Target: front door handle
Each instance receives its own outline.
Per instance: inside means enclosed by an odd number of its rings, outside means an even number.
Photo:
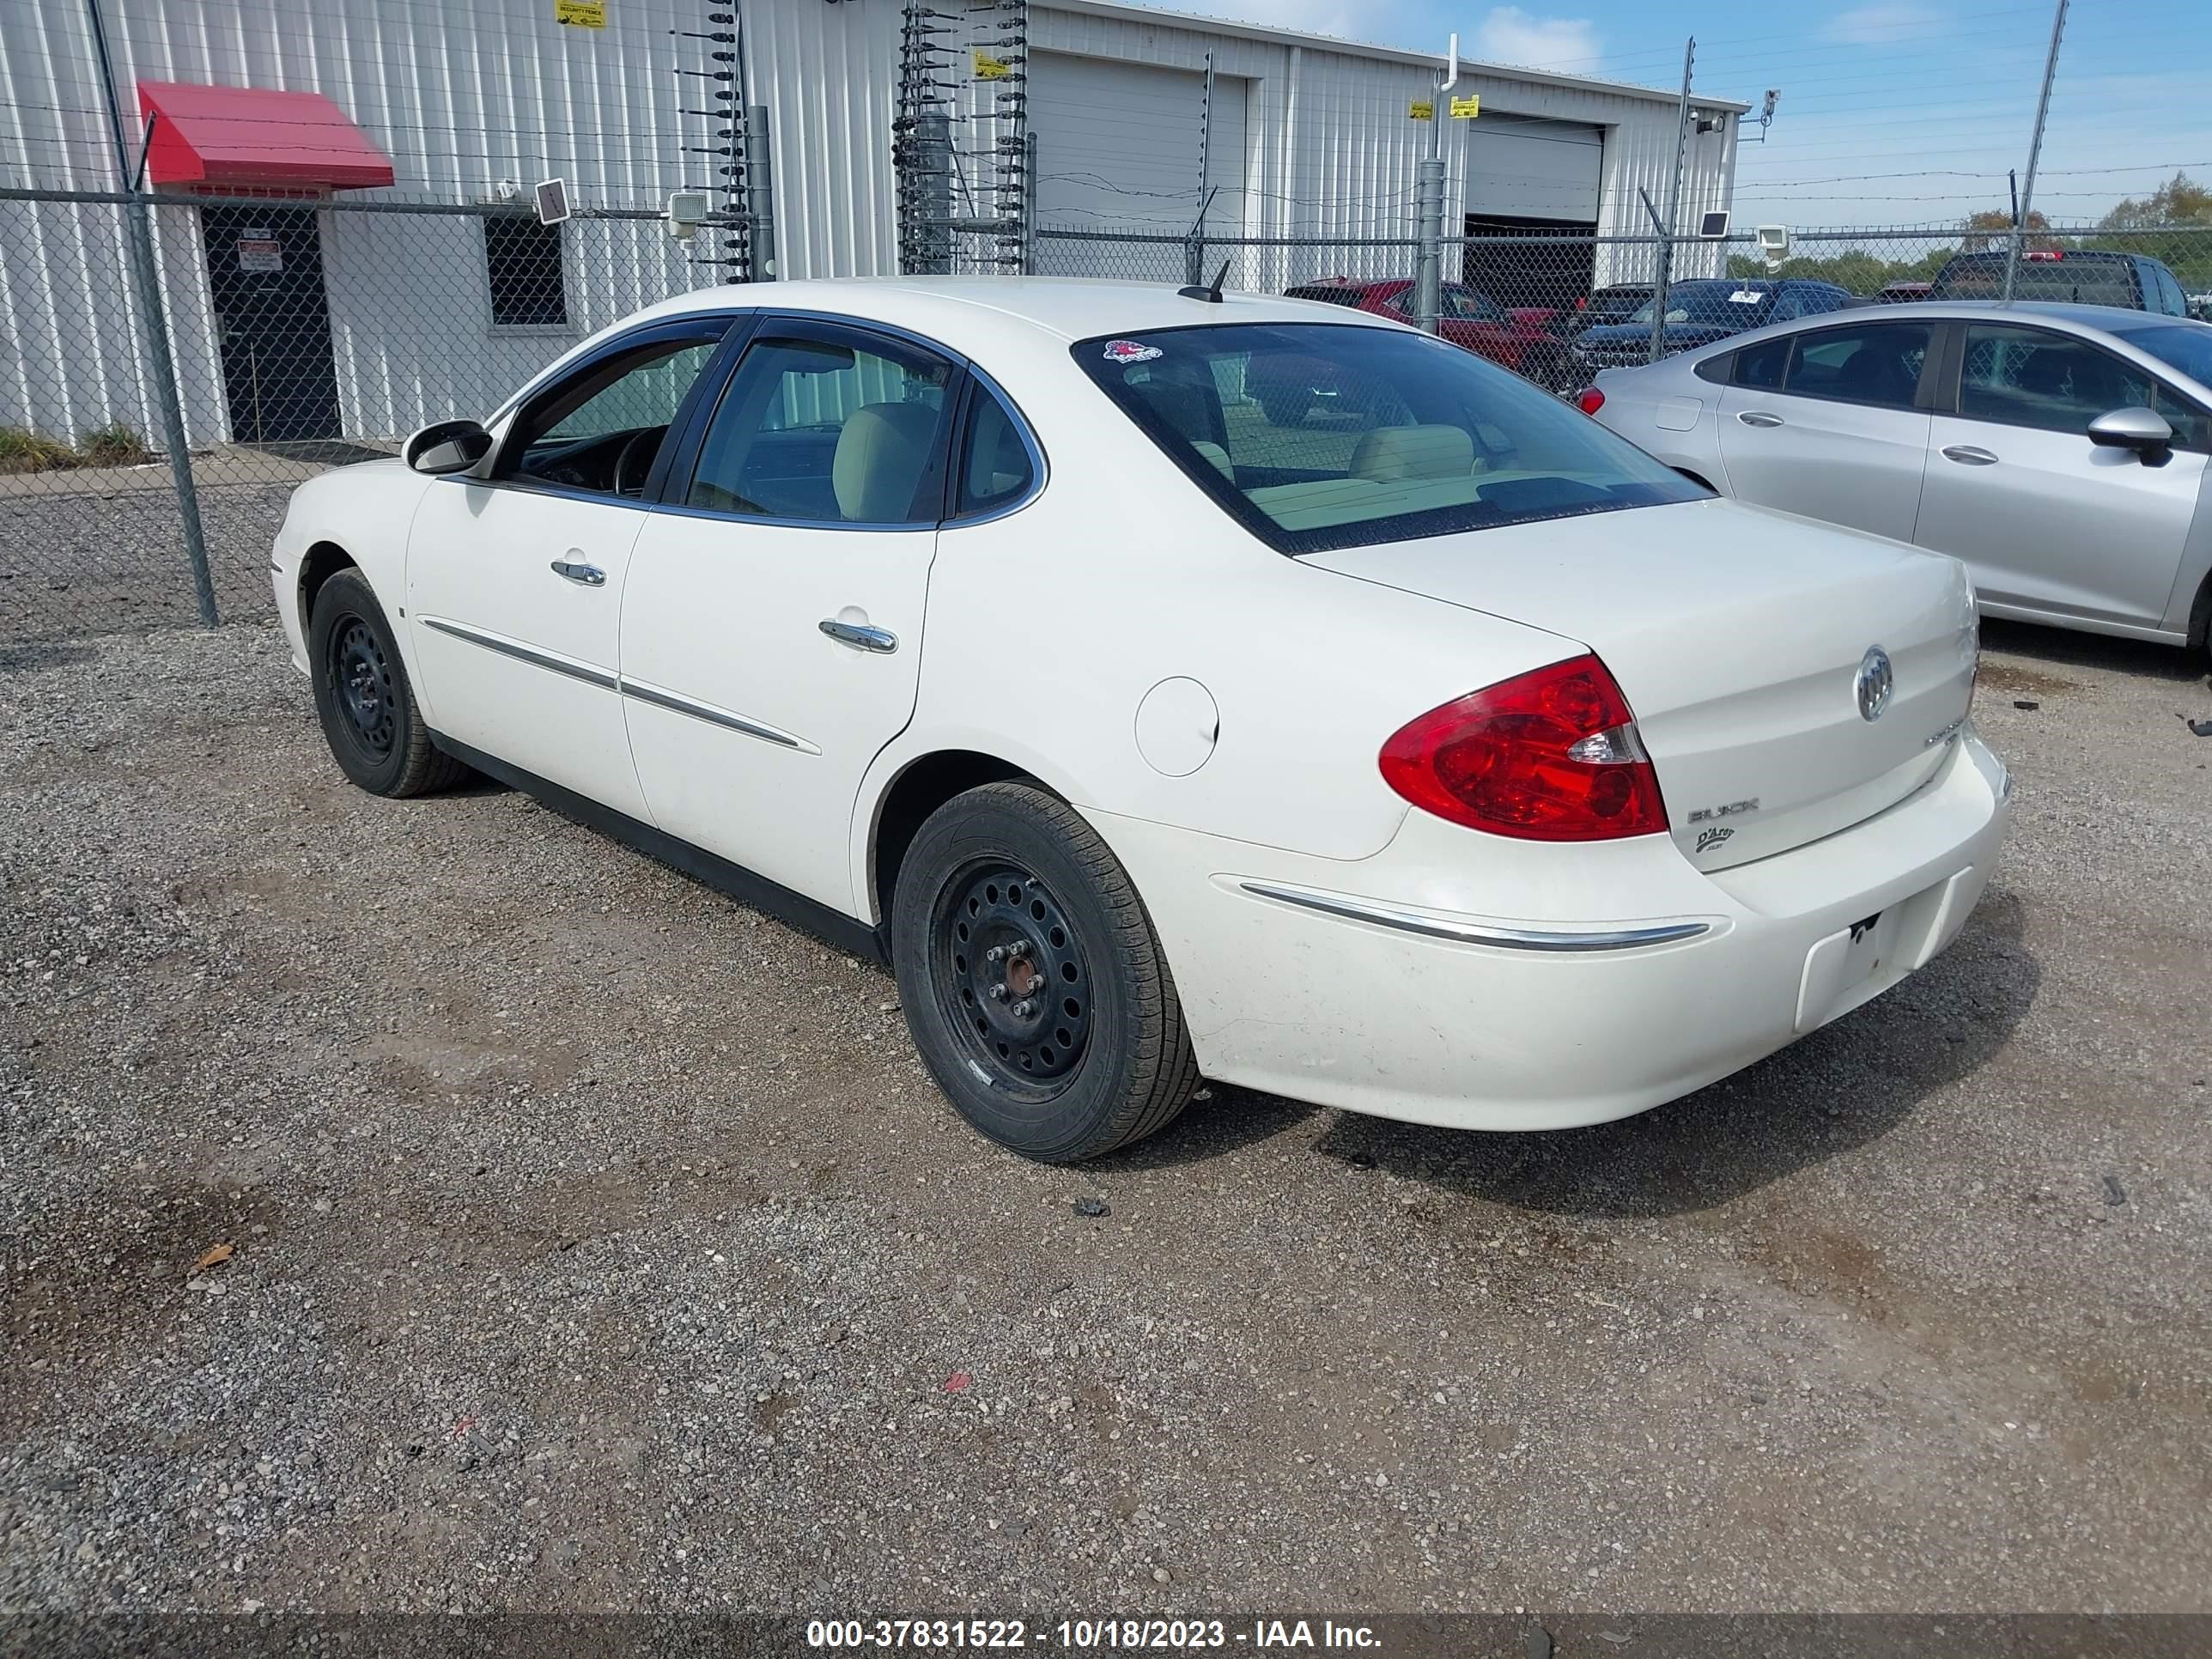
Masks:
[[[1741,412],[1736,416],[1737,420],[1746,426],[1764,428],[1778,428],[1785,423],[1781,416],[1765,411],[1752,410]]]
[[[604,586],[606,580],[605,573],[600,568],[589,563],[560,559],[550,561],[550,569],[568,580],[580,585],[594,587]]]
[[[896,651],[898,642],[896,635],[889,630],[867,625],[849,623],[833,618],[827,618],[818,624],[821,632],[833,640],[867,651],[881,653],[888,653]]]
[[[1983,466],[1996,464],[1999,459],[1995,453],[1984,448],[1972,446],[1954,446],[1943,447],[1941,452],[1945,458],[1954,462],[1968,465]]]

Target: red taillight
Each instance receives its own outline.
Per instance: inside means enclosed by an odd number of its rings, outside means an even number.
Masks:
[[[1590,386],[1582,390],[1576,399],[1577,406],[1586,416],[1594,416],[1605,404],[1606,398],[1602,391],[1595,386]]]
[[[1466,827],[1524,840],[1584,842],[1660,833],[1668,826],[1655,770],[1642,748],[1626,700],[1598,657],[1585,655],[1499,683],[1424,714],[1395,732],[1380,751],[1379,769],[1392,789],[1417,807]]]
[[[2027,250],[2021,254],[2022,260],[2039,262],[2063,262],[2063,250]]]

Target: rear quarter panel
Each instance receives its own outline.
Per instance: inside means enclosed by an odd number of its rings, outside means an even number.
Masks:
[[[855,807],[854,891],[869,896],[868,848],[878,805],[899,772],[931,752],[964,749],[992,755],[1031,773],[1079,807],[1338,860],[1367,858],[1388,844],[1409,809],[1382,781],[1376,758],[1386,738],[1413,716],[1476,688],[1577,653],[1581,647],[1537,629],[1340,575],[1277,553],[1250,537],[1068,364],[1068,383],[1013,365],[987,364],[1033,419],[1053,467],[1046,490],[1027,507],[1002,520],[940,532],[933,565],[915,718],[871,767]],[[1137,710],[1152,688],[1178,677],[1199,681],[1218,710],[1217,741],[1202,765],[1173,777],[1149,763],[1137,744]]]

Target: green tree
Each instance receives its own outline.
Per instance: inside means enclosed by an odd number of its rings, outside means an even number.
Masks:
[[[2172,270],[2185,289],[2192,293],[2212,290],[2212,190],[2196,183],[2184,172],[2179,172],[2145,198],[2124,198],[2100,221],[2101,229],[2112,234],[2098,237],[2094,246],[2116,251],[2145,254],[2160,260]]]

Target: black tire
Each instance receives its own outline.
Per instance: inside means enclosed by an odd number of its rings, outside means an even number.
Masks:
[[[937,1084],[971,1126],[1003,1146],[1041,1163],[1072,1164],[1098,1157],[1158,1131],[1183,1109],[1200,1080],[1170,973],[1142,902],[1119,861],[1079,815],[1040,787],[1000,781],[959,794],[925,821],[901,863],[892,909],[891,951],[904,1012],[918,1048]]]
[[[368,793],[390,798],[410,797],[451,786],[467,775],[465,765],[434,747],[413,695],[391,628],[370,585],[357,569],[348,568],[331,576],[318,592],[307,629],[307,645],[319,717],[329,749],[348,780]]]

